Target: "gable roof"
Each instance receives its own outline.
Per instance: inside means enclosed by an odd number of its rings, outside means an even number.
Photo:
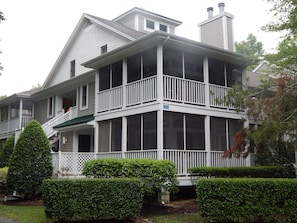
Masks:
[[[119,23],[112,21],[107,20],[99,17],[94,16],[84,13],[81,17],[79,21],[63,49],[59,56],[50,72],[45,81],[42,87],[42,89],[46,88],[48,83],[51,81],[63,58],[71,48],[71,44],[73,43],[83,27],[87,23],[91,21],[93,23],[106,28],[131,41],[140,38],[145,34],[132,29],[125,26]]]

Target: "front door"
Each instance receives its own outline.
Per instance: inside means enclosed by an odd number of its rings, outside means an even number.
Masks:
[[[79,135],[79,143],[78,152],[90,152],[91,150],[91,136],[89,135]]]

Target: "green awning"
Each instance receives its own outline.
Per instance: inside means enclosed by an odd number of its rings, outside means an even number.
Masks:
[[[93,114],[91,115],[81,116],[67,121],[63,123],[57,125],[53,127],[54,129],[59,128],[72,126],[80,124],[83,124],[88,122],[94,120],[94,118]]]

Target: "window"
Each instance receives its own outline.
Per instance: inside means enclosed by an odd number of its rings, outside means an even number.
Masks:
[[[1,121],[5,121],[8,120],[8,106],[4,106],[6,107],[2,107],[1,110]]]
[[[108,120],[99,122],[99,152],[108,152],[121,151],[122,139],[122,119],[120,118],[115,118],[117,119]]]
[[[127,150],[141,150],[141,115],[133,115],[135,116],[131,116],[127,117]]]
[[[183,149],[184,147],[184,139],[183,118],[183,114],[181,113],[168,112],[164,112],[163,125],[163,141],[164,149]]]
[[[101,47],[101,55],[107,52],[107,44],[102,46]]]
[[[181,51],[171,48],[164,47],[163,54],[163,66],[164,74],[179,77],[183,77],[183,69],[182,53]]]
[[[186,122],[186,149],[189,150],[205,150],[205,132],[204,117],[202,116],[186,114],[185,116]]]
[[[185,52],[184,55],[185,73],[185,78],[187,79],[199,81],[203,82],[203,57],[201,56],[190,53]]]
[[[85,86],[81,86],[80,99],[80,108],[82,109],[86,109],[88,106],[88,85],[83,85]]]
[[[70,63],[70,77],[74,77],[75,75],[75,60],[72,60]]]
[[[127,82],[129,83],[140,79],[141,77],[141,54],[138,54],[127,58]]]
[[[151,112],[149,113],[143,114],[143,149],[156,149],[157,147],[157,113],[155,112]]]
[[[17,101],[16,103],[12,103],[11,106],[11,118],[14,118],[19,116],[19,104]]]
[[[47,113],[49,118],[54,116],[54,97],[49,97],[48,100],[48,112]]]
[[[122,61],[118,61],[118,62],[112,64],[99,69],[99,91],[107,90],[108,89],[122,85]]]
[[[225,86],[225,63],[222,61],[217,60],[209,58],[208,62],[209,64],[209,81],[211,84],[222,85],[220,86]]]
[[[234,85],[242,85],[242,67],[239,66],[234,64],[226,63],[227,81],[227,85],[228,87],[232,87]]]
[[[147,50],[142,53],[143,74],[143,78],[146,78],[157,74],[157,52],[156,48],[152,48],[152,49]]]
[[[159,24],[159,30],[166,32],[167,32],[168,28],[167,26],[163,24]]]
[[[155,25],[154,21],[148,20],[146,20],[146,28],[154,30],[155,29]]]

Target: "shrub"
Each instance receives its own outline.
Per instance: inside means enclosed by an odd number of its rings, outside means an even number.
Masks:
[[[193,176],[212,177],[244,177],[259,178],[257,177],[264,178],[295,178],[295,173],[292,167],[290,166],[254,166],[250,167],[199,167],[191,168],[187,171]]]
[[[97,159],[86,162],[83,167],[83,174],[89,177],[101,178],[122,177],[135,177],[140,178],[144,181],[145,191],[146,195],[151,195],[155,193],[160,191],[161,187],[169,192],[175,192],[177,189],[178,183],[176,175],[177,171],[174,163],[166,160],[144,159]]]
[[[296,179],[280,179],[246,178],[229,179],[225,178],[213,178],[211,179],[201,179],[197,181],[197,197],[200,213],[206,220],[222,222],[297,222],[297,183]]]
[[[13,151],[11,158],[9,162],[9,168],[7,178],[7,183],[8,191],[10,192],[15,190],[19,193],[23,194],[27,198],[33,198],[41,192],[42,179],[51,178],[53,169],[51,159],[51,147],[47,138],[41,126],[37,121],[33,120],[34,121],[29,122],[22,133],[21,133]]]
[[[7,177],[8,167],[2,167],[4,168],[0,168],[0,191],[3,192],[5,191],[7,183]]]
[[[12,136],[8,138],[4,144],[2,149],[0,153],[0,167],[7,167],[8,165],[9,160],[12,153],[14,147],[14,143],[15,139],[14,136]]]
[[[49,179],[43,181],[42,192],[44,203],[46,207],[45,213],[48,218],[58,218],[59,220],[82,219],[124,219],[130,217],[135,217],[139,216],[142,207],[144,190],[141,179],[116,178],[112,179]]]

